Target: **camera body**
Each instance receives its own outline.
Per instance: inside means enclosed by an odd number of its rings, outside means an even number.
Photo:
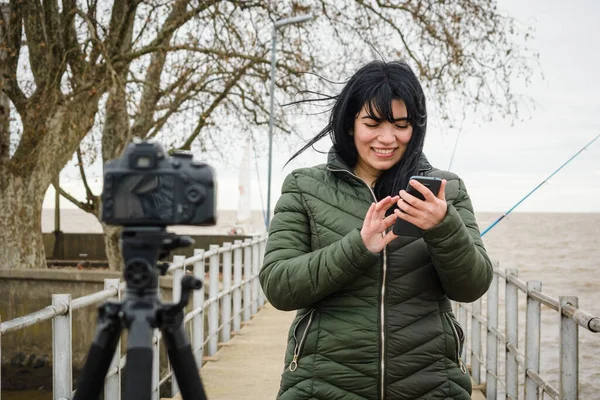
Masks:
[[[128,145],[121,157],[107,162],[104,167],[104,183],[101,197],[102,203],[101,220],[109,225],[140,226],[192,225],[199,226],[214,225],[216,221],[216,185],[213,167],[194,159],[191,153],[186,151],[176,151],[169,157],[163,146],[155,142],[138,140]]]

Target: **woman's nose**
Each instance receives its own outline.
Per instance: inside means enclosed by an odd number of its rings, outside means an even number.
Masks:
[[[380,142],[385,143],[393,143],[396,139],[393,125],[388,123],[382,125],[381,128],[378,138]]]

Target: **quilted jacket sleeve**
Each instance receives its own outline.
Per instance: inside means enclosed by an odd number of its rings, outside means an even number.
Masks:
[[[439,225],[424,232],[424,239],[428,245],[431,256],[444,290],[450,299],[461,302],[472,302],[481,297],[488,289],[493,276],[493,268],[482,241],[471,203],[463,181],[459,179],[459,193],[453,204],[448,204],[447,215]]]
[[[364,270],[378,261],[380,254],[369,251],[364,245],[358,229],[353,230],[338,241],[326,247],[312,251],[310,221],[295,177],[292,172],[285,180],[282,189],[282,194],[277,203],[271,224],[263,262],[259,277],[264,293],[273,306],[281,310],[292,310],[309,307],[316,302],[333,293],[362,274]]]

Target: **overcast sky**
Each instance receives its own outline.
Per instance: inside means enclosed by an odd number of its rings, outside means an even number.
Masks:
[[[520,90],[537,104],[527,120],[513,124],[501,121],[476,126],[470,118],[465,121],[451,170],[463,177],[477,211],[505,212],[531,191],[555,170],[600,133],[600,75],[597,70],[600,60],[599,50],[600,28],[600,2],[593,0],[575,0],[567,3],[562,0],[499,0],[499,8],[509,13],[522,23],[535,27],[535,37],[529,45],[540,53],[540,70],[545,78],[535,77],[533,84]],[[567,212],[600,212],[600,138],[514,211]],[[232,150],[230,160],[225,164],[212,164],[217,171],[219,190],[218,208],[223,209],[236,209],[238,201],[238,166],[242,156],[243,144]],[[283,170],[283,165],[292,153],[288,144],[275,142],[272,187],[272,208],[279,195],[282,180],[294,168],[324,163],[326,156],[310,150]],[[457,132],[433,126],[427,133],[425,152],[431,163],[442,170],[448,168]],[[266,208],[267,176],[267,154],[253,154],[251,191],[253,210]],[[53,192],[50,188],[44,207],[52,207]],[[324,141],[317,147],[323,151],[329,149],[329,143]],[[309,130],[302,133],[307,140],[317,132]],[[61,182],[69,189],[81,186],[76,183]],[[295,139],[291,146],[297,149],[301,142]],[[98,189],[100,184],[97,179],[92,184]],[[64,200],[60,206],[69,207]]]

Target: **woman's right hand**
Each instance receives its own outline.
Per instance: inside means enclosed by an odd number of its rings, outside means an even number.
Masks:
[[[361,237],[367,249],[376,253],[381,252],[385,246],[397,237],[392,231],[386,233],[385,231],[396,222],[397,216],[393,213],[385,218],[385,212],[399,200],[399,196],[389,196],[376,203],[372,203],[365,216],[362,228],[360,232]]]

